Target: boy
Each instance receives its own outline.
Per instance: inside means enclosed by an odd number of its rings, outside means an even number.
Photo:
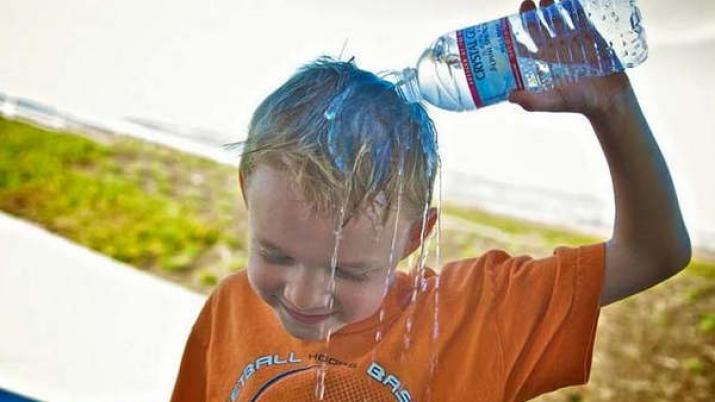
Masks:
[[[436,221],[436,211],[429,206],[437,159],[433,126],[420,105],[405,103],[390,84],[352,64],[322,59],[302,69],[260,105],[253,116],[240,168],[240,182],[250,214],[251,242],[247,270],[227,277],[209,297],[188,339],[172,401],[309,401],[319,396],[328,401],[523,401],[557,388],[587,382],[599,308],[665,280],[686,266],[690,258],[690,244],[667,169],[625,73],[589,79],[544,94],[516,93],[509,100],[533,111],[576,112],[588,117],[606,155],[615,188],[616,216],[612,239],[604,243],[571,248],[560,247],[548,258],[515,257],[493,249],[480,257],[446,264],[438,276],[429,269],[416,289],[409,277],[394,270],[398,262],[419,248]],[[536,7],[530,2],[523,2],[521,12]]]

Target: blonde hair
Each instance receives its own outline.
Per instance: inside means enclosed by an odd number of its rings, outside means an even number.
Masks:
[[[358,69],[352,60],[345,62],[322,57],[304,66],[284,84],[271,94],[258,106],[250,121],[247,141],[230,145],[242,145],[242,153],[239,171],[245,182],[249,180],[256,167],[264,163],[285,173],[315,213],[335,216],[343,207],[346,219],[372,207],[380,213],[384,222],[398,197],[402,197],[402,208],[421,212],[431,201],[433,186],[439,162],[434,124],[421,104],[407,102],[400,97],[393,84],[371,73]]]

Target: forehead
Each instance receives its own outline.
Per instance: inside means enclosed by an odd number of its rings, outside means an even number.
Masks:
[[[311,207],[296,190],[287,176],[269,165],[258,165],[246,185],[246,196],[248,201],[251,225],[254,236],[278,246],[284,251],[311,259],[330,258],[334,244],[337,217],[315,214]],[[341,230],[340,256],[352,258],[363,254],[362,259],[380,259],[389,256],[397,216],[391,212],[383,227],[380,220],[363,213],[351,218]],[[399,219],[400,228],[404,228],[405,223],[403,219]],[[400,244],[398,238],[395,245]]]

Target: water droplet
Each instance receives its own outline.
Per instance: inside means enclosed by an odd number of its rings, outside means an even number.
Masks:
[[[324,113],[324,117],[329,120],[333,120],[340,111],[344,102],[347,98],[354,90],[353,85],[346,88],[332,100],[328,108]]]
[[[327,307],[332,310],[335,300],[335,295],[336,283],[335,276],[337,265],[337,258],[339,253],[340,243],[342,236],[342,230],[346,215],[347,202],[349,201],[350,191],[349,186],[346,190],[342,204],[337,215],[333,230],[334,238],[333,240],[334,244],[330,264],[330,278],[327,285],[328,287],[327,292],[328,294]],[[321,363],[317,369],[316,376],[315,397],[319,400],[324,400],[326,389],[325,379],[327,374],[328,367],[327,363]],[[320,329],[320,334],[325,337],[324,349],[326,354],[330,354],[330,349],[332,334],[332,328],[327,328],[325,321]],[[354,166],[350,173],[354,175]]]
[[[402,208],[402,204],[404,189],[404,154],[401,151],[397,173],[397,179],[398,187],[396,203],[395,222],[392,235],[390,252],[388,258],[387,265],[388,269],[392,269],[392,267],[396,262],[397,255],[395,251],[398,231]],[[378,328],[375,335],[375,339],[376,347],[373,348],[372,355],[373,361],[377,361],[377,344],[383,339],[383,325],[385,317],[385,310],[384,305],[380,309],[378,317]],[[383,286],[383,297],[386,297],[389,287],[389,282],[390,276],[386,274]]]
[[[630,20],[631,26],[635,31],[640,32],[640,26],[642,19],[641,13],[639,9],[639,8],[634,6],[633,11],[633,12],[630,17]]]
[[[320,401],[324,400],[325,392],[325,377],[327,372],[327,368],[323,364],[318,370],[316,374],[317,375],[315,393],[315,397]]]

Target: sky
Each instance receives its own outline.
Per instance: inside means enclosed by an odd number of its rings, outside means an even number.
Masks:
[[[20,1],[0,0],[0,92],[37,100],[83,116],[140,117],[173,124],[211,129],[227,133],[226,142],[243,139],[250,115],[259,102],[301,65],[322,54],[355,56],[359,67],[374,71],[410,67],[428,44],[443,33],[517,12],[519,2],[471,0],[378,1],[260,0],[243,1],[129,0],[114,2],[95,0],[28,0]],[[649,60],[629,73],[645,113],[669,165],[687,223],[692,232],[715,232],[715,181],[712,177],[714,152],[713,123],[715,82],[709,79],[715,69],[715,1],[640,1],[650,44]],[[592,194],[612,205],[612,191],[606,163],[595,136],[584,118],[577,115],[523,112],[517,105],[502,104],[475,112],[455,113],[430,109],[439,132],[445,174],[457,171],[501,182],[578,194]]]

